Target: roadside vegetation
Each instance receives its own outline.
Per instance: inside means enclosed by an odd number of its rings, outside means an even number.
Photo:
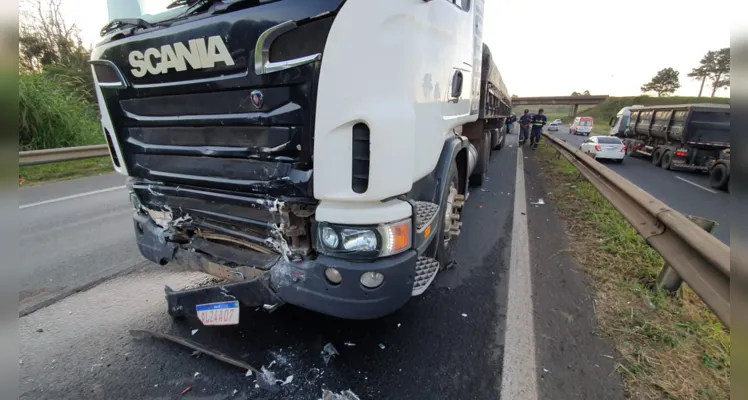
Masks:
[[[18,123],[19,151],[101,144],[105,142],[100,126],[93,88],[93,80],[88,62],[91,51],[83,45],[75,25],[67,25],[61,13],[62,0],[22,0],[21,5],[19,37]],[[45,172],[51,172],[50,179],[58,179],[62,176],[82,176],[73,169],[80,165],[73,162],[51,166],[19,168],[19,183],[26,181],[45,181]]]
[[[588,274],[596,292],[595,306],[600,332],[613,341],[619,354],[618,372],[623,376],[630,397],[636,399],[730,399],[730,334],[696,294],[685,285],[676,295],[668,295],[655,289],[655,281],[664,262],[658,253],[648,246],[620,213],[563,157],[558,157],[555,150],[544,145],[538,149],[538,158],[542,167],[544,181],[570,236],[571,250],[581,268]]]

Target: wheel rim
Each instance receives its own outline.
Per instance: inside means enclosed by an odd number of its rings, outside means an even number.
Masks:
[[[446,201],[445,207],[444,224],[443,234],[444,248],[448,247],[449,243],[451,240],[452,216],[456,213],[455,206],[455,202],[458,192],[455,185],[453,181],[450,182],[449,191]]]

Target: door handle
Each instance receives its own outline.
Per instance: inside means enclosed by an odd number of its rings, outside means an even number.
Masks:
[[[462,71],[456,70],[453,76],[451,88],[451,94],[449,102],[453,102],[457,103],[462,92],[463,84],[463,76]]]

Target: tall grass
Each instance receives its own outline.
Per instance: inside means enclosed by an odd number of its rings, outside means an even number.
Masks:
[[[67,79],[63,76],[33,73],[24,73],[19,76],[19,151],[30,150],[100,144],[104,141],[95,106],[85,98],[83,93],[75,88],[76,82]]]

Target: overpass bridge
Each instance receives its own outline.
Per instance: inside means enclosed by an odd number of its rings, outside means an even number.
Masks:
[[[582,95],[578,96],[560,96],[538,97],[516,97],[512,98],[512,107],[525,105],[529,106],[534,105],[570,105],[574,107],[572,113],[575,118],[578,112],[578,105],[591,105],[593,106],[601,103],[609,97],[608,95]]]

